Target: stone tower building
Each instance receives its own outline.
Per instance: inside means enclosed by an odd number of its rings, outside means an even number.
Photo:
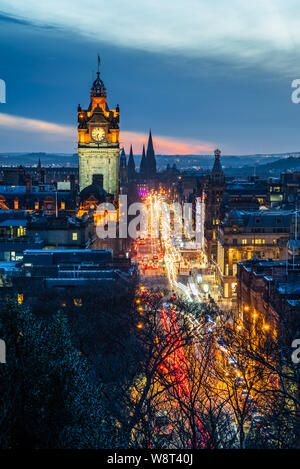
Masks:
[[[221,204],[226,187],[225,177],[220,160],[221,156],[221,151],[217,149],[214,153],[215,157],[214,164],[210,175],[205,183],[204,191],[205,193],[205,221],[204,228],[206,251],[208,260],[216,261],[217,257],[217,232],[221,217]]]
[[[114,199],[117,200],[118,192],[118,181],[119,159],[119,106],[114,110],[110,110],[107,103],[106,89],[103,82],[100,78],[100,60],[98,56],[98,66],[97,77],[93,83],[91,90],[89,107],[85,110],[78,106],[78,145],[79,167],[79,183],[81,192],[86,187],[92,184],[94,175],[103,175],[103,188],[106,192],[114,195]]]

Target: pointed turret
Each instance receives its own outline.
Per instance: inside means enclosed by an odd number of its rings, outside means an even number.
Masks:
[[[214,152],[215,156],[214,167],[213,165],[212,173],[222,173],[223,171],[222,166],[220,160],[221,155],[221,151],[218,149],[217,148]]]
[[[121,190],[127,184],[128,180],[128,172],[126,156],[124,149],[125,148],[122,148],[120,157],[119,162],[119,177]]]
[[[214,152],[215,156],[215,159],[213,167],[211,173],[211,177],[221,183],[222,182],[223,182],[225,177],[220,159],[221,155],[221,151],[218,149],[217,148]]]
[[[129,181],[133,181],[131,180],[135,179],[136,172],[135,169],[135,163],[133,153],[132,144],[130,147],[130,152],[128,162],[128,177]]]
[[[126,156],[124,149],[125,148],[122,148],[120,157],[119,164],[120,168],[125,168],[127,167]]]
[[[140,166],[140,171],[139,171],[141,176],[145,178],[147,177],[147,161],[145,151],[145,147],[143,144],[143,149],[141,161]]]
[[[148,177],[152,177],[156,175],[156,162],[153,144],[151,131],[150,129],[149,135],[147,149],[146,157],[147,161],[147,173]]]

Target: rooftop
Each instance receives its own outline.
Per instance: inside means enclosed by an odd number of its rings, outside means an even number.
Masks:
[[[227,215],[224,221],[224,226],[230,226],[236,224],[241,226],[250,227],[279,227],[283,227],[290,228],[291,223],[293,215],[293,212],[290,210],[274,210],[270,209],[264,210],[249,211],[239,210],[235,209],[230,211]]]

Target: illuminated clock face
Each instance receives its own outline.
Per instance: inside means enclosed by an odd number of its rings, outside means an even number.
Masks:
[[[92,137],[94,140],[99,142],[103,140],[105,136],[105,131],[104,129],[99,127],[96,127],[92,129]]]

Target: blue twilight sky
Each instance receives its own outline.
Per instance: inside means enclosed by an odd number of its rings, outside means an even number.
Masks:
[[[0,0],[0,78],[6,81],[6,104],[0,104],[0,152],[39,151],[74,152],[76,148],[76,112],[78,102],[84,107],[88,106],[90,88],[97,66],[97,53],[101,54],[101,74],[108,91],[108,104],[113,108],[118,102],[121,110],[121,141],[127,151],[130,141],[134,146],[134,152],[138,153],[149,129],[152,129],[157,152],[169,153],[210,153],[218,145],[225,154],[271,153],[300,151],[300,106],[291,102],[291,81],[300,77],[300,19],[299,2],[292,0],[252,0],[249,5],[242,0],[150,0],[115,0],[111,2],[100,0],[53,0],[46,2],[31,0]]]

